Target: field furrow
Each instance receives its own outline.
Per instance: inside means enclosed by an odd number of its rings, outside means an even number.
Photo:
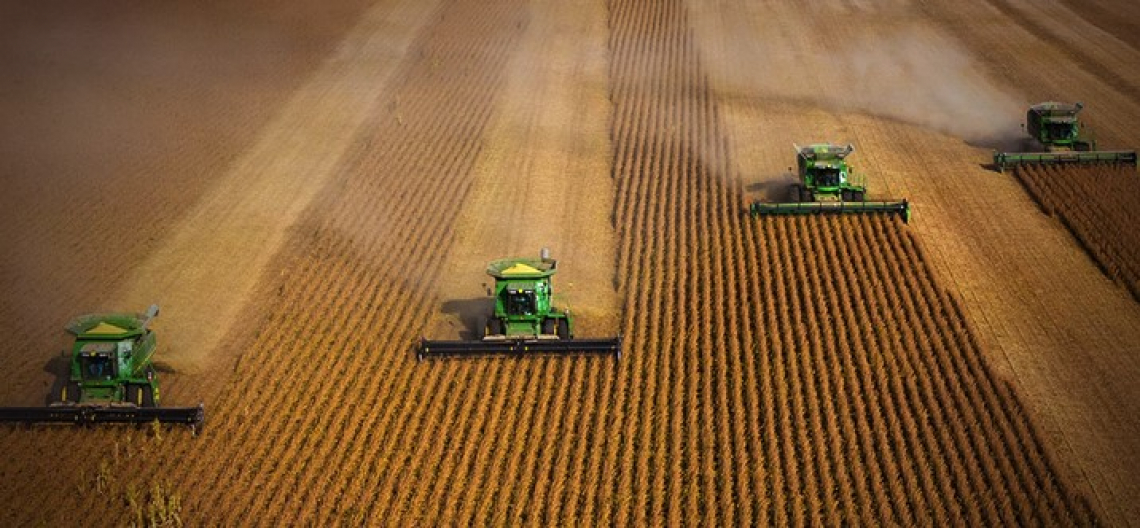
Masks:
[[[1070,27],[1050,18],[1077,9],[1055,1],[1036,10],[1024,0],[965,3],[812,0],[799,5],[764,0],[379,1],[301,20],[257,8],[228,25],[211,10],[202,34],[242,29],[242,22],[267,26],[223,48],[165,43],[163,57],[143,52],[154,37],[106,35],[108,52],[79,54],[95,61],[83,74],[77,64],[47,66],[64,49],[97,42],[97,15],[89,6],[54,29],[29,8],[0,6],[0,64],[17,72],[65,71],[97,102],[80,104],[54,88],[35,99],[45,72],[0,86],[0,106],[18,126],[85,150],[55,162],[43,140],[21,140],[5,119],[0,176],[15,194],[39,197],[3,212],[13,250],[0,258],[0,315],[12,343],[9,365],[30,379],[0,389],[0,396],[28,403],[63,365],[40,351],[54,345],[38,333],[71,304],[136,303],[162,293],[170,300],[159,367],[169,404],[202,397],[207,409],[206,428],[0,428],[0,525],[1094,525],[1130,519],[1124,471],[1088,464],[1115,456],[1126,469],[1129,423],[1107,429],[1103,450],[1073,459],[1074,424],[1106,425],[1128,414],[1134,303],[1095,271],[1057,223],[1039,215],[1013,179],[983,169],[985,144],[1005,129],[990,116],[1018,106],[1021,93],[994,79],[1040,81],[1043,90],[1089,86],[1090,100],[1118,104],[1121,114],[1089,107],[1110,138],[1128,138],[1128,90],[1140,80],[1122,64],[1138,52],[1102,0]],[[419,339],[478,339],[491,306],[486,262],[549,248],[559,261],[554,303],[571,309],[576,337],[622,336],[622,356],[484,357],[416,360]],[[1027,167],[1013,173],[1045,214],[1060,219],[1105,275],[1140,300],[1140,238],[1129,226],[1139,201],[1134,170],[1101,166]],[[872,196],[912,198],[914,215],[748,216],[751,199],[788,195],[790,143],[851,140]],[[182,65],[207,80],[250,75],[251,81],[218,85],[268,94],[265,108],[238,110],[250,95],[217,95],[223,100],[202,119],[189,114],[208,97],[187,96],[169,84],[126,90],[112,76]],[[1064,304],[1092,307],[1043,262],[1072,275],[1074,284],[1110,291],[1122,305],[1097,304],[1085,320],[1125,305],[1100,333],[1065,326]],[[74,122],[125,111],[123,119],[144,119],[147,112],[115,100],[136,98],[152,112],[172,89],[170,126],[186,124],[178,147],[172,132],[149,122],[111,138],[116,128]],[[85,193],[56,172],[105,162]],[[178,27],[174,12],[141,14],[160,34]],[[217,132],[208,122],[241,116],[251,129]],[[301,64],[261,72],[256,64],[296,53]],[[68,291],[22,310],[21,303],[53,284]],[[46,203],[75,212],[32,218]],[[1041,65],[1084,65],[1061,77]],[[1042,396],[1045,387],[1067,387],[1074,397]],[[120,237],[139,237],[102,262]],[[121,200],[145,205],[115,218]],[[162,152],[149,152],[139,137],[153,135]],[[169,163],[173,176],[143,185]],[[820,17],[848,22],[823,31]]]
[[[1044,212],[1062,222],[1095,261],[1105,275],[1140,300],[1140,238],[1135,229],[1129,229],[1136,203],[1140,203],[1140,179],[1134,167],[1125,164],[1091,166],[1020,166],[1013,172]]]

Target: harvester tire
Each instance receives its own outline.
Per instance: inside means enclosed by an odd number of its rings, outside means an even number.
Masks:
[[[488,336],[501,335],[504,333],[502,323],[499,319],[493,318],[488,320],[485,330],[485,334]]]
[[[128,403],[132,403],[141,407],[142,403],[143,393],[141,385],[127,385],[125,389],[126,392],[125,399]]]
[[[865,201],[865,196],[863,191],[853,191],[851,194],[851,201],[857,202],[861,202]]]
[[[554,335],[557,331],[557,323],[554,319],[548,318],[543,321],[542,326],[542,334],[547,335]]]
[[[156,407],[156,404],[153,386],[147,385],[143,385],[139,387],[141,393],[140,404],[141,407]]]
[[[75,403],[79,403],[81,396],[81,391],[78,383],[74,382],[67,382],[62,389],[61,400],[65,402]]]
[[[846,190],[841,190],[841,201],[846,202],[854,201],[852,197],[853,195],[852,191]]]
[[[797,202],[802,200],[802,189],[800,184],[792,184],[791,189],[791,201]]]
[[[559,319],[557,322],[557,334],[560,339],[571,339],[572,337],[569,331],[569,322],[565,319]]]

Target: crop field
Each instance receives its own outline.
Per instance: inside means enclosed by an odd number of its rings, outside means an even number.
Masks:
[[[1135,299],[1134,173],[1099,168],[1055,174],[1049,169],[1000,174],[984,167],[993,150],[1016,140],[1024,105],[1050,98],[1082,98],[1105,143],[1140,146],[1130,123],[1139,119],[1140,6],[1128,2],[914,1],[661,1],[393,0],[336,2],[334,6],[245,0],[218,4],[0,6],[0,64],[18,80],[0,88],[0,172],[6,183],[0,228],[14,249],[0,254],[0,327],[9,337],[0,405],[42,405],[65,367],[63,326],[74,314],[162,305],[156,358],[165,406],[206,405],[204,429],[151,426],[71,427],[0,425],[0,525],[347,525],[351,526],[522,525],[1128,525],[1140,517],[1140,304]],[[506,256],[534,256],[542,246],[558,257],[557,300],[572,307],[581,337],[622,336],[622,358],[585,356],[416,360],[420,337],[455,339],[477,336],[487,309],[485,263]],[[852,161],[868,178],[870,199],[909,199],[912,218],[882,214],[749,217],[748,202],[785,197],[795,143],[854,143]],[[823,33],[820,19],[845,21]]]
[[[1019,168],[1015,174],[1045,213],[1058,218],[1082,244],[1108,277],[1126,289],[1140,301],[1140,234],[1130,227],[1136,203],[1140,203],[1140,188],[1136,184],[1140,180],[1133,167],[1123,164],[1086,167],[1062,167],[1056,166]]]

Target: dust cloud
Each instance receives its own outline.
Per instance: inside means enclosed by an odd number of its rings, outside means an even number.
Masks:
[[[823,70],[831,73],[827,85],[844,87],[834,104],[931,128],[975,142],[991,142],[1017,132],[1023,105],[1012,95],[1002,90],[986,79],[968,55],[951,40],[934,34],[904,32],[893,35],[880,35],[877,40],[859,42],[838,57],[838,62]]]
[[[353,60],[325,68],[329,56],[371,9],[368,0],[346,0],[335,9],[309,2],[173,2],[95,3],[66,0],[59,2],[4,2],[0,11],[0,182],[6,188],[0,200],[0,225],[9,249],[0,256],[0,330],[14,337],[3,356],[16,381],[0,389],[0,402],[42,395],[54,375],[43,370],[44,357],[54,357],[71,340],[61,327],[73,317],[88,312],[143,310],[157,300],[164,310],[156,325],[161,347],[159,360],[184,373],[203,369],[225,353],[235,355],[242,351],[223,340],[215,352],[193,340],[196,334],[221,335],[231,323],[218,310],[242,302],[236,290],[214,285],[253,278],[251,249],[262,251],[268,236],[234,250],[219,244],[267,228],[293,194],[277,200],[271,190],[294,183],[308,185],[321,175],[298,169],[306,177],[289,179],[273,169],[296,160],[285,150],[251,162],[249,152],[269,152],[268,142],[324,146],[344,143],[334,134],[306,143],[303,132],[315,130],[341,108],[355,121],[357,108],[332,99],[309,105],[303,127],[281,125],[291,100],[324,71],[355,72]],[[199,214],[232,175],[242,170],[239,191],[223,197],[229,204],[259,193],[270,211],[230,209],[228,217]],[[387,44],[404,30],[394,22],[363,38],[385,60],[359,61],[366,66],[380,68],[401,49]],[[245,268],[210,267],[209,257],[226,252],[236,254]],[[183,230],[208,231],[205,244],[173,245]],[[374,98],[381,85],[368,79],[347,89]],[[307,91],[335,98],[336,91],[322,86]],[[388,2],[376,10],[396,11]]]
[[[1013,93],[990,80],[974,59],[954,39],[916,19],[910,20],[891,12],[847,20],[843,17],[810,12],[790,19],[800,22],[771,27],[761,13],[728,13],[693,7],[702,46],[702,59],[715,87],[732,97],[777,99],[842,112],[859,112],[926,127],[976,143],[994,144],[1020,134],[1019,124],[1024,105]]]

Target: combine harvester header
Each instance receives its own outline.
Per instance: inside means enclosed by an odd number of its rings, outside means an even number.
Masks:
[[[1030,106],[1023,126],[1030,137],[1026,141],[1028,150],[1040,150],[1044,152],[1028,152],[1014,153],[994,152],[994,167],[999,171],[1026,165],[1099,164],[1122,164],[1137,165],[1137,155],[1135,151],[1097,151],[1096,141],[1078,118],[1078,114],[1084,108],[1082,103],[1046,102]]]
[[[0,422],[93,424],[110,423],[147,423],[154,422],[184,424],[198,429],[204,421],[203,405],[185,408],[159,408],[159,384],[151,359],[156,349],[156,336],[149,326],[160,310],[157,305],[152,305],[146,314],[118,313],[85,315],[73,320],[66,328],[75,338],[70,357],[69,375],[61,393],[61,400],[46,407],[0,407]]]
[[[777,215],[798,215],[866,214],[871,213],[900,215],[906,223],[910,221],[910,206],[906,200],[894,201],[865,201],[866,185],[847,163],[846,159],[854,150],[853,145],[841,146],[829,144],[816,144],[803,147],[796,145],[799,184],[793,184],[791,191],[792,201],[775,203],[755,201],[750,204],[749,211],[752,216]]]
[[[492,261],[485,272],[495,280],[493,312],[488,317],[482,341],[454,341],[422,340],[417,355],[418,359],[463,356],[554,354],[612,354],[620,358],[621,338],[579,339],[574,338],[574,320],[569,310],[554,307],[551,277],[557,270],[557,263],[544,248],[540,258],[514,258]]]

